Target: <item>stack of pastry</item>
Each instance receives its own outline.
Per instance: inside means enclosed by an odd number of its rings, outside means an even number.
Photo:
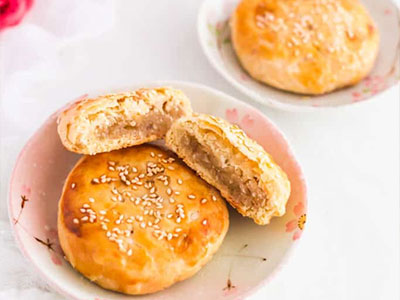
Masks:
[[[68,108],[59,116],[58,132],[62,142],[68,150],[86,155],[80,159],[67,178],[59,204],[58,227],[59,238],[66,257],[73,267],[92,281],[105,288],[129,294],[144,294],[158,291],[193,275],[210,260],[221,244],[228,229],[229,219],[224,198],[243,215],[251,218],[258,224],[267,224],[273,216],[283,216],[290,191],[290,184],[286,175],[261,146],[249,138],[237,127],[217,117],[193,113],[188,99],[181,91],[169,88],[154,88],[119,94],[112,94],[79,101]],[[146,143],[164,138],[166,147]]]

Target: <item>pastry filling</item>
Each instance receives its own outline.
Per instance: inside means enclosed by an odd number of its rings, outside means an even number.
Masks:
[[[110,118],[100,124],[104,126],[95,126],[95,134],[98,139],[102,140],[107,139],[118,140],[122,138],[137,139],[154,135],[157,136],[163,136],[171,125],[171,117],[156,111],[150,111],[145,118],[139,119],[139,118],[135,121],[128,117],[120,116]]]
[[[207,174],[218,184],[217,188],[224,187],[222,188],[227,190],[234,202],[245,208],[251,207],[257,209],[266,205],[267,195],[258,185],[258,178],[255,176],[248,178],[237,165],[234,163],[232,158],[235,154],[230,151],[230,153],[225,153],[216,149],[211,149],[206,145],[201,145],[194,136],[186,132],[181,135],[180,145],[186,150],[185,157],[189,158],[193,163],[200,167],[201,171],[205,174]],[[219,154],[217,158],[216,152]]]

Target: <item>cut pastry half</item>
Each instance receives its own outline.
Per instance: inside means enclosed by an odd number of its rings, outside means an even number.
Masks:
[[[239,128],[222,119],[213,116],[201,114],[196,114],[178,120],[172,125],[166,136],[166,144],[207,182],[217,188],[225,199],[244,216],[252,218],[255,223],[262,225],[268,224],[272,217],[284,215],[287,201],[290,195],[290,183],[287,176],[281,168],[274,162],[272,158],[261,146],[251,139]]]
[[[164,87],[150,89],[144,88],[131,92],[104,95],[93,99],[84,99],[73,104],[61,113],[58,120],[58,132],[64,146],[71,151],[84,154],[95,154],[120,149],[153,141],[163,137],[171,125],[173,121],[192,112],[190,101],[181,90]]]

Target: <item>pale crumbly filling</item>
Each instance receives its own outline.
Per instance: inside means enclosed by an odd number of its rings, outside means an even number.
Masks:
[[[102,121],[97,125],[93,124],[95,129],[95,135],[97,139],[102,140],[106,139],[119,140],[123,138],[135,139],[153,135],[160,136],[164,135],[171,124],[171,117],[165,115],[157,111],[150,111],[145,118],[135,118],[137,121],[122,116],[112,117],[111,121],[109,120],[103,123]]]
[[[267,195],[258,185],[258,179],[256,176],[250,177],[246,176],[243,172],[231,159],[232,155],[225,155],[217,149],[209,149],[208,146],[200,144],[196,138],[187,132],[181,134],[179,143],[183,149],[185,149],[185,156],[190,158],[193,162],[201,168],[203,173],[207,173],[212,177],[214,181],[227,188],[228,192],[232,198],[234,202],[246,209],[251,207],[252,210],[260,208],[266,205],[267,199]],[[219,156],[214,154],[219,152]]]

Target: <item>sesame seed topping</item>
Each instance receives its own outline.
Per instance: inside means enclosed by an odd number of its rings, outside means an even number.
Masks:
[[[174,170],[176,169],[172,166],[171,166],[166,167],[170,170]]]
[[[213,194],[212,199],[213,201],[217,201],[216,195],[215,197]]]
[[[86,211],[86,209],[82,208],[79,210],[83,213],[87,212]]]
[[[175,203],[175,199],[174,198],[170,198],[169,201],[171,204]]]
[[[78,224],[79,224],[79,220],[76,218],[74,218],[73,221],[73,223]]]
[[[130,256],[132,255],[132,249],[130,249],[127,251],[127,255]]]
[[[171,213],[167,215],[167,218],[170,219],[173,217],[173,214]]]
[[[191,194],[190,193],[187,197],[190,199],[194,199],[197,197],[195,195]]]
[[[180,195],[180,192],[179,191],[175,191],[175,195]]]
[[[205,218],[202,222],[203,225],[207,225],[207,223],[208,223],[206,219]]]
[[[183,182],[180,178],[179,180],[178,178],[177,183],[181,185]]]
[[[143,221],[140,225],[140,227],[144,229],[146,227],[146,223],[144,222]]]
[[[89,198],[89,202],[94,203],[95,201],[95,199],[93,198]]]
[[[154,152],[152,152],[150,153],[151,157],[155,157],[155,156]]]
[[[182,228],[176,228],[175,231],[176,232],[178,233],[182,231]]]
[[[93,178],[92,181],[92,183],[96,183],[96,184],[100,183],[98,178]]]
[[[204,198],[201,200],[201,204],[205,204],[207,201],[208,200]]]
[[[100,209],[99,214],[104,215],[106,214],[106,211],[105,210],[101,210]]]
[[[87,216],[83,216],[81,219],[81,221],[86,221],[90,218]]]
[[[90,205],[86,203],[84,205],[83,203],[83,208],[90,208]]]
[[[172,195],[172,191],[171,188],[168,188],[167,190],[167,194],[170,195]]]
[[[76,184],[74,183],[71,184],[71,189],[74,189],[76,186]]]

